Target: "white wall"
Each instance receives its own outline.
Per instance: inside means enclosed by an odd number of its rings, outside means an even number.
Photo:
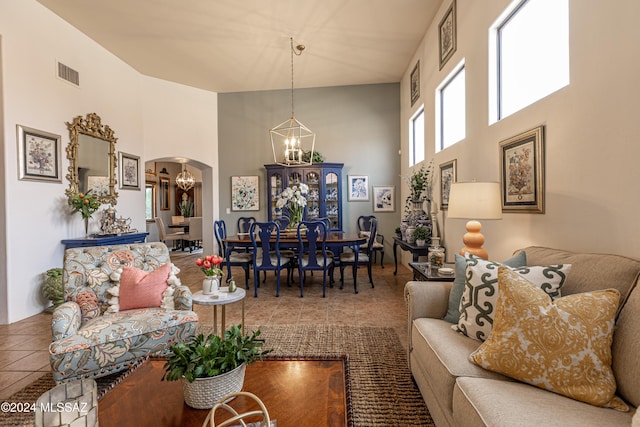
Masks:
[[[425,102],[425,146],[428,160],[433,158],[435,166],[456,158],[458,181],[500,181],[498,142],[540,125],[546,126],[545,214],[505,213],[501,221],[483,221],[483,232],[488,240],[485,245],[492,259],[506,259],[515,249],[532,244],[582,251],[619,253],[640,257],[640,229],[634,225],[636,213],[640,207],[640,192],[636,189],[640,176],[637,161],[640,156],[640,145],[636,141],[640,131],[639,109],[640,89],[637,79],[640,74],[640,29],[635,22],[640,14],[640,2],[633,0],[616,0],[615,5],[597,0],[570,1],[570,85],[493,125],[488,126],[488,29],[508,4],[509,0],[457,0],[457,50],[442,70],[438,70],[438,24],[450,2],[446,0],[428,30],[413,60],[408,65],[401,85],[402,155],[402,174],[408,174],[408,120],[420,102]],[[467,98],[467,136],[465,140],[435,155],[434,109],[435,89],[461,58],[465,58]],[[446,219],[446,239],[449,261],[462,245],[465,220]],[[421,101],[410,109],[409,78],[417,59],[421,60]],[[403,199],[408,194],[407,187],[403,185]],[[437,190],[435,196],[438,202],[440,197]]]
[[[64,175],[69,165],[64,149],[69,140],[65,122],[94,111],[116,132],[116,150],[140,156],[143,163],[150,156],[190,157],[199,159],[202,168],[216,168],[217,136],[217,103],[215,94],[153,79],[143,76],[33,0],[13,1],[1,0],[0,4],[1,80],[2,121],[3,169],[2,173],[3,213],[0,217],[0,235],[5,234],[6,256],[0,259],[0,323],[11,323],[39,312],[48,304],[39,294],[42,273],[50,268],[62,266],[63,250],[59,240],[84,236],[84,227],[80,215],[70,215],[64,192],[69,185],[64,177],[61,183],[18,181],[16,128],[18,124],[62,135],[62,170]],[[133,218],[133,227],[144,230],[144,191],[119,190],[118,215]],[[62,62],[80,72],[81,87],[77,88],[56,78],[56,61]],[[208,212],[213,215],[213,197],[210,193],[205,203],[209,203]],[[188,137],[199,149],[192,147],[175,137]],[[209,186],[214,187],[212,174],[202,174],[209,178]],[[93,221],[92,228],[97,228],[97,221]]]

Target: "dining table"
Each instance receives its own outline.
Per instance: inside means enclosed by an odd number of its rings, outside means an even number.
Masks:
[[[353,266],[353,274],[354,292],[358,294],[357,281],[358,255],[360,251],[360,247],[367,242],[367,237],[354,233],[348,233],[341,231],[329,231],[325,243],[328,250],[332,251],[334,255],[334,263],[339,262],[340,253],[346,248],[350,248],[355,254],[355,262]],[[223,239],[226,244],[226,248],[225,259],[229,259],[231,252],[242,250],[246,250],[253,247],[252,239],[249,233],[240,233],[236,235],[228,236]],[[281,232],[279,242],[279,249],[291,249],[298,252],[299,248],[299,244],[297,234],[293,232]],[[271,240],[275,245],[276,238],[274,235]],[[306,242],[306,238],[303,235],[303,246]],[[261,240],[256,239],[258,243]]]

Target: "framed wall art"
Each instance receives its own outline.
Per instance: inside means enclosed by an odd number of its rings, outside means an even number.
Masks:
[[[260,206],[259,199],[259,176],[231,176],[231,193],[232,211],[258,211]]]
[[[373,212],[395,212],[395,186],[373,186]]]
[[[364,175],[348,175],[348,201],[369,201],[369,181],[368,176]]]
[[[169,194],[170,182],[170,177],[159,177],[159,185],[158,190],[159,192],[160,210],[170,210],[169,204],[170,192]]]
[[[456,50],[457,42],[456,11],[456,0],[453,0],[451,5],[447,10],[439,25],[439,57],[440,69],[442,69],[446,63],[454,53]]]
[[[411,106],[413,106],[420,96],[420,61],[417,62],[410,76],[410,86],[411,102]]]
[[[539,126],[503,141],[499,142],[500,150],[500,169],[502,200],[502,211],[509,212],[544,213],[544,126]]]
[[[440,188],[441,200],[440,202],[442,211],[448,209],[450,189],[451,189],[451,184],[457,182],[457,160],[455,159],[448,162],[444,163],[440,165]]]
[[[121,189],[139,190],[141,189],[140,182],[140,167],[139,169],[140,160],[139,156],[119,152],[120,174],[119,180]]]
[[[18,155],[19,161],[19,180],[28,180],[58,182],[62,182],[61,161],[61,136],[51,133],[34,129],[17,124]]]

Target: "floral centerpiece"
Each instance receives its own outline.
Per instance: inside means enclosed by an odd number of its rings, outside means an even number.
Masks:
[[[97,195],[91,193],[91,189],[85,193],[77,193],[70,197],[69,203],[72,208],[72,213],[79,212],[81,215],[85,223],[85,233],[88,233],[88,220],[92,215],[95,212],[100,208],[101,204],[99,200]]]
[[[219,266],[223,262],[223,258],[217,255],[211,255],[204,258],[198,258],[195,262],[198,267],[204,272],[205,276],[221,276],[225,273],[223,271]]]
[[[295,185],[287,188],[278,196],[276,204],[277,208],[281,209],[286,206],[289,213],[289,228],[295,227],[302,219],[304,210],[307,204],[307,198],[304,196],[308,194],[309,188],[306,184],[301,183],[297,186]]]
[[[203,258],[198,258],[195,263],[204,273],[206,277],[203,281],[203,285],[202,291],[204,295],[217,294],[220,286],[220,278],[224,273],[220,266],[223,261],[223,258],[217,255],[211,255]]]

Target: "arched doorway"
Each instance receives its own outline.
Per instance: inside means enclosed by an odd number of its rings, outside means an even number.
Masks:
[[[171,224],[172,216],[181,215],[186,205],[191,207],[190,216],[203,216],[203,253],[214,253],[213,221],[217,214],[218,201],[213,190],[217,185],[217,177],[215,185],[212,167],[198,161],[185,158],[172,157],[154,159],[145,162],[145,209],[147,232],[149,232],[148,241],[159,241],[157,226],[155,218],[160,216],[165,224]],[[182,170],[184,166],[197,179],[194,187],[186,191],[176,186],[176,177]]]

